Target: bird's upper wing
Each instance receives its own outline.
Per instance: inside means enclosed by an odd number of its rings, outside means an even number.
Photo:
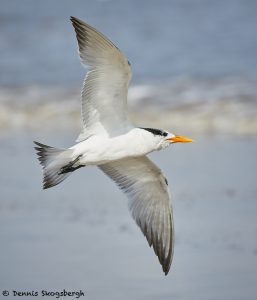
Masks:
[[[162,172],[152,161],[145,156],[141,157],[123,159],[101,165],[98,167],[115,182],[125,193],[129,200],[129,208],[133,217],[147,239],[150,246],[152,246],[162,266],[164,272],[167,274],[170,268],[173,254],[174,234],[172,212],[167,181]]]
[[[124,132],[131,126],[127,117],[127,97],[128,87],[131,77],[131,68],[127,59],[117,47],[102,34],[92,27],[79,19],[70,17],[75,30],[77,38],[80,57],[83,65],[89,66],[89,70],[86,76],[82,92],[82,116],[84,128],[78,139],[82,140],[91,135],[97,134],[109,136],[113,136]]]

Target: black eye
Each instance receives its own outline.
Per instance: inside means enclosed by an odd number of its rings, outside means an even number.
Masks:
[[[166,137],[168,134],[167,132],[163,131],[162,136]]]

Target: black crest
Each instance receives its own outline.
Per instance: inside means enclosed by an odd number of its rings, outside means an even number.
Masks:
[[[159,135],[165,137],[169,134],[168,133],[164,131],[159,129],[149,128],[142,128],[142,127],[140,128],[148,131],[155,135]]]

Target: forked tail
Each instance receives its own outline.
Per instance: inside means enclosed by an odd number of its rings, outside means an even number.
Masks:
[[[36,146],[35,149],[36,149],[39,161],[43,168],[43,190],[54,186],[60,183],[70,175],[70,169],[72,157],[72,150],[68,149],[59,149],[42,144],[38,142],[34,142]]]

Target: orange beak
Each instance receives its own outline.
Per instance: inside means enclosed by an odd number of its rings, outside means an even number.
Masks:
[[[170,138],[168,138],[166,139],[174,143],[181,142],[192,142],[194,141],[190,138],[184,136],[180,136],[178,135]]]

